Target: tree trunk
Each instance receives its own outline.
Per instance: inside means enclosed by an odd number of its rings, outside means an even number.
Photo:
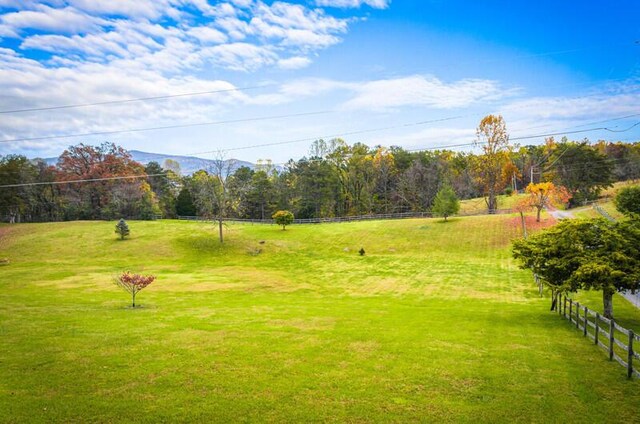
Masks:
[[[556,291],[553,288],[552,291],[552,298],[551,311],[555,311],[557,306],[557,300],[558,295]]]
[[[223,222],[221,217],[218,221],[219,221],[219,235],[220,243],[223,243]]]
[[[132,292],[132,307],[135,308],[135,300],[136,292]]]
[[[525,217],[523,212],[521,211],[520,213],[521,221],[523,232],[523,236],[525,239],[529,236],[527,235],[526,222]]]
[[[609,319],[613,319],[613,291],[610,291],[604,288],[603,293],[603,300],[604,316]]]
[[[539,222],[540,222],[540,220],[541,212],[542,208],[537,208],[537,214],[536,221]]]

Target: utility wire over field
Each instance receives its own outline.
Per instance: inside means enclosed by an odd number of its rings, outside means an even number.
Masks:
[[[341,133],[325,136],[291,140],[278,142],[267,143],[231,148],[220,150],[191,153],[184,153],[190,155],[225,152],[288,144],[312,141],[325,138],[332,138],[369,132],[382,131],[393,127],[380,127],[345,133]],[[103,178],[48,182],[24,183],[5,185],[0,185],[0,189],[5,188],[39,185],[51,185],[68,184],[84,182],[95,182],[107,180],[112,180],[134,178],[143,178],[151,176],[161,176],[166,177],[165,173],[156,175],[148,175],[126,176]],[[511,141],[518,140],[522,140],[572,134],[590,132],[601,130],[611,131],[611,129],[604,127],[593,128],[573,131],[562,131],[540,134],[516,137],[510,138]],[[474,142],[445,145],[406,150],[409,152],[417,152],[435,150],[443,150],[460,147],[470,147],[478,144],[478,141]],[[427,121],[422,121],[400,125],[404,126],[425,125],[431,123],[440,122],[446,120],[457,119],[460,117],[451,117]],[[623,132],[628,131],[635,127],[639,122],[626,129],[616,132]],[[272,165],[283,165],[287,163],[276,163]],[[554,163],[562,156],[555,157]],[[622,118],[614,118],[611,120],[618,120]],[[549,164],[546,169],[553,165]]]

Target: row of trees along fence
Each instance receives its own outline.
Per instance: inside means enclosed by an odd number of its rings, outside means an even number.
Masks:
[[[612,319],[608,319],[594,311],[565,296],[562,296],[557,309],[559,314],[571,322],[584,336],[589,338],[598,346],[607,352],[610,360],[614,360],[627,369],[627,378],[640,378],[640,353],[634,350],[634,346],[640,346],[640,335],[636,335],[633,330],[622,327]],[[634,359],[637,364],[634,368]],[[620,335],[622,339],[616,336]]]

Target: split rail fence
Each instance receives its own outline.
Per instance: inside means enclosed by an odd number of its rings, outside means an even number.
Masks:
[[[640,378],[640,352],[634,351],[634,345],[639,346],[635,349],[640,350],[640,335],[636,335],[633,330],[624,328],[611,319],[606,318],[597,312],[593,311],[565,296],[560,296],[560,300],[557,305],[558,313],[572,323],[584,336],[589,338],[598,346],[607,352],[610,360],[614,360],[627,369],[627,378]],[[623,339],[616,337],[619,333]],[[634,359],[636,364],[634,368]]]

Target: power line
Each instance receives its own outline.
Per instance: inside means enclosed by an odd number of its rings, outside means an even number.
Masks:
[[[38,182],[28,183],[20,183],[4,185],[0,185],[0,189],[5,188],[10,188],[47,185],[61,185],[86,182],[94,182],[116,180],[134,179],[156,177],[168,177],[167,173],[161,173],[157,174],[149,174],[125,176],[110,177],[86,179],[71,180],[65,181]],[[412,152],[443,149],[455,147],[474,145],[477,144],[474,142],[454,145],[431,147],[427,148],[407,150],[408,152]],[[571,169],[590,164],[588,162],[575,162],[569,167],[565,167],[562,169]],[[627,158],[611,158],[609,159],[605,159],[606,162],[613,162],[613,163],[625,160]],[[271,165],[284,165],[287,163],[271,163]],[[599,166],[594,167],[597,169],[604,167],[604,163]],[[550,168],[548,168],[543,171],[546,171]]]
[[[245,91],[275,86],[278,84],[267,84],[263,85],[236,88],[222,89],[206,91],[183,93],[168,95],[132,98],[120,100],[105,101],[89,103],[73,104],[21,109],[6,110],[0,111],[0,114],[8,114],[29,112],[79,108],[107,105],[121,104],[137,102],[151,101],[174,98],[196,96],[220,93],[230,92]]]
[[[322,138],[330,138],[376,131],[395,128],[419,125],[461,118],[462,116],[443,118],[428,121],[424,121],[394,126],[356,131],[327,136],[261,144],[227,149],[223,151],[248,149],[253,148],[294,143]],[[144,175],[117,177],[113,177],[51,182],[23,183],[19,184],[3,185],[0,188],[4,188],[28,186],[52,184],[65,184],[83,182],[91,182],[107,180],[114,180],[132,178],[144,178],[158,176],[166,176],[166,174],[154,174],[150,175]],[[597,127],[588,129],[564,132],[558,132],[516,137],[509,140],[519,140],[561,135],[590,132],[600,130],[613,131],[605,127]],[[406,151],[412,152],[445,149],[457,147],[465,147],[479,144],[476,142],[471,142],[452,145],[436,146],[408,150]],[[619,130],[614,132],[623,132],[628,131],[640,124],[639,122],[623,130]],[[213,153],[219,151],[208,151],[210,152],[192,153],[195,154]],[[318,114],[323,112],[314,112]]]
[[[257,144],[245,146],[189,153],[186,155],[198,155],[222,152],[234,151],[273,146],[291,144],[322,139],[330,139],[334,138],[388,130],[422,125],[459,119],[476,115],[478,114],[467,114],[410,123],[367,129],[338,133],[327,135],[276,142]],[[590,129],[571,131],[564,131],[551,133],[517,137],[510,138],[510,140],[522,140],[543,137],[588,132],[599,130],[611,130],[605,127],[599,127]],[[609,120],[599,121],[596,123],[609,122],[636,116],[640,116],[640,114],[634,114],[621,117],[613,118]],[[455,145],[443,146],[435,148],[464,147],[474,145],[476,142]],[[415,149],[407,151],[417,151],[423,149]],[[588,123],[582,125],[593,125],[594,123]],[[625,132],[632,128],[622,131],[615,132]]]
[[[619,133],[628,131],[634,128],[639,125],[640,125],[640,122],[636,122],[636,123],[627,128],[623,130],[614,130],[605,128],[605,130],[609,131],[610,132]]]
[[[243,150],[280,145],[291,144],[309,141],[314,141],[320,139],[327,139],[374,132],[378,132],[393,129],[424,125],[432,123],[441,122],[464,118],[471,115],[461,115],[435,119],[431,120],[408,123],[391,126],[382,127],[359,130],[354,131],[337,133],[313,137],[289,140],[285,141],[265,143],[231,148],[189,153],[186,155],[198,155],[222,152]]]
[[[547,137],[559,135],[573,134],[580,133],[591,132],[599,130],[609,130],[605,127],[596,127],[598,128],[593,128],[581,130],[556,132],[544,134],[540,134],[528,136],[523,136],[511,138],[509,139],[510,141],[515,140],[522,140],[538,138],[543,137]]]
[[[70,134],[30,137],[0,140],[0,143],[31,141],[72,138],[100,135],[107,135],[124,133],[141,132],[193,127],[257,121],[323,114],[334,113],[337,111],[330,111],[311,112],[274,116],[251,118],[245,118],[230,120],[196,123],[168,125],[162,126],[91,132]],[[419,125],[426,123],[438,122],[480,115],[479,113],[474,113],[435,120],[380,128],[371,130],[357,131],[342,134],[345,135],[351,135],[384,130],[393,129],[409,126]],[[212,92],[189,93],[165,96],[161,96],[105,102],[86,104],[56,106],[50,108],[66,108],[97,104],[104,104],[139,101],[182,96],[195,95],[215,92],[219,91],[210,91]],[[221,151],[242,150],[253,148],[254,146],[225,149],[218,149],[214,151],[199,152],[190,154],[203,154]],[[284,143],[269,143],[263,146],[285,144],[296,142],[309,141],[309,139],[299,139]],[[277,84],[270,84],[261,86],[240,88],[236,89],[229,89],[230,91],[272,86]],[[640,113],[618,118],[616,119],[623,119],[635,116],[640,116]],[[511,108],[514,109],[526,108],[529,106],[525,104]],[[572,98],[577,99],[591,96],[591,94]],[[326,138],[335,136],[331,135]]]
[[[294,114],[276,115],[262,117],[246,118],[230,120],[185,124],[180,124],[163,126],[107,131],[92,132],[72,134],[49,136],[22,138],[4,140],[0,140],[1,144],[2,143],[44,140],[50,139],[71,138],[84,137],[98,135],[107,135],[123,133],[140,132],[191,127],[220,125],[225,124],[260,121],[317,115],[333,113],[333,111],[318,111],[316,112],[307,112]]]
[[[154,96],[141,97],[116,100],[91,102],[87,103],[67,104],[28,108],[19,109],[1,110],[0,114],[9,114],[31,112],[78,108],[130,103],[160,100],[166,99],[197,96],[220,93],[246,91],[277,86],[280,84],[271,83],[261,85],[204,91],[192,92]],[[482,61],[467,62],[466,64],[478,64],[498,62],[509,60],[535,57],[552,56],[561,54],[565,54],[604,48],[601,46],[586,47],[571,49],[536,53],[521,55],[503,59],[494,59]],[[572,84],[559,86],[553,88],[585,85],[587,84]],[[624,78],[613,79],[607,81],[616,81],[626,79]],[[627,42],[619,45],[622,46],[628,46]],[[453,66],[451,63],[448,67]],[[456,66],[460,66],[459,62]]]
[[[48,185],[61,185],[77,183],[86,182],[94,182],[115,180],[136,179],[141,178],[156,177],[160,176],[167,177],[167,173],[159,173],[161,174],[137,175],[125,176],[107,177],[86,179],[82,179],[63,181],[40,182],[11,184],[5,185],[1,185],[0,188],[10,188],[31,186]]]
[[[436,150],[464,147],[476,146],[478,144],[485,144],[483,143],[474,142],[426,147],[411,149],[404,149],[408,152],[416,152]],[[518,137],[509,140],[518,139],[527,139],[531,138],[552,136],[552,135],[577,133],[588,132],[605,129],[604,127],[597,127],[599,128],[594,128],[570,132],[558,132],[546,134],[540,134],[533,136]],[[317,140],[322,138],[337,137],[341,135],[349,135],[346,133],[337,135],[325,137],[319,137],[307,139],[295,140],[273,143],[262,145],[255,145],[249,147],[262,147],[268,145],[291,143],[303,141]],[[285,165],[289,162],[279,162],[277,163],[271,163],[271,165]],[[199,154],[219,152],[220,151],[209,151],[211,152],[193,153],[195,154]],[[544,160],[544,158],[538,165],[534,165],[534,167],[538,167]],[[373,130],[364,130],[359,132],[370,131],[376,131],[372,129]],[[241,148],[236,148],[231,150],[243,149]],[[552,154],[554,152],[550,152],[548,155]]]

